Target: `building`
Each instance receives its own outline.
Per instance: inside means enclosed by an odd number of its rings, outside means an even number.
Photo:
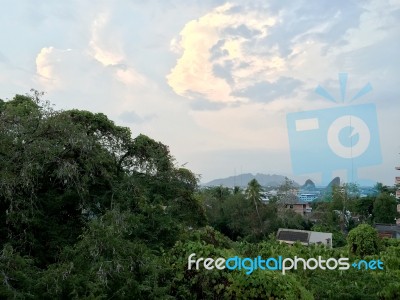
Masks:
[[[294,244],[295,242],[299,242],[303,245],[320,244],[324,245],[332,249],[332,233],[320,232],[291,229],[280,228],[277,233],[277,239],[282,243],[290,244]]]
[[[270,201],[268,200],[270,200],[267,192],[260,192],[260,197],[262,202],[266,203]]]
[[[300,201],[311,202],[317,199],[319,195],[316,193],[300,193],[299,195],[298,193],[298,198]]]
[[[284,207],[287,209],[291,209],[297,213],[301,214],[303,216],[308,214],[312,212],[312,209],[309,202],[299,201],[297,203],[293,203],[289,204],[290,203],[284,204]]]
[[[400,239],[400,226],[396,224],[382,224],[378,223],[374,225],[375,229],[377,230],[380,237],[384,237],[391,238]]]
[[[396,199],[400,199],[400,176],[396,176],[395,179],[395,183],[397,186],[398,187],[396,191]],[[400,167],[397,167],[394,169],[399,170],[400,170]]]

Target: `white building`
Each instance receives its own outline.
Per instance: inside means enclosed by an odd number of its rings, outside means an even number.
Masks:
[[[294,244],[295,242],[299,242],[304,245],[317,244],[321,244],[326,246],[332,249],[332,233],[310,231],[293,229],[289,229],[279,228],[277,235],[277,239],[281,242],[289,244]]]
[[[311,202],[318,198],[318,195],[315,193],[300,193],[299,195],[298,193],[298,198],[300,201]]]

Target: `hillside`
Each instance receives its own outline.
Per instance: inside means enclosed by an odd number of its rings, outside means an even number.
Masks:
[[[263,186],[268,186],[277,187],[285,182],[285,176],[273,174],[274,175],[258,173],[255,175],[249,173],[242,174],[213,180],[207,183],[201,185],[208,186],[219,186],[221,185],[227,187],[233,187],[235,186],[246,187],[248,183],[253,179],[255,179]],[[299,186],[295,181],[294,183],[295,186]]]

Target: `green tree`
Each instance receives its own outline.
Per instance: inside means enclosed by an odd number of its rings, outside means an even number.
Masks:
[[[373,212],[373,207],[374,201],[376,197],[372,196],[369,196],[355,200],[354,210],[360,217],[360,221],[365,222],[372,222]]]
[[[56,261],[61,249],[76,242],[87,222],[102,215],[117,205],[124,208],[145,216],[157,216],[157,221],[145,223],[164,227],[161,220],[173,219],[176,224],[184,223],[188,226],[205,225],[205,216],[202,204],[193,196],[197,186],[197,177],[188,170],[175,167],[174,160],[167,146],[144,135],[139,135],[133,140],[129,128],[117,126],[103,114],[76,110],[54,111],[49,103],[40,99],[40,93],[25,96],[17,95],[9,102],[1,102],[0,109],[0,246],[7,242],[19,249],[21,255],[31,254],[43,266]],[[166,209],[161,213],[153,213],[162,207]]]
[[[347,237],[348,246],[350,252],[358,256],[365,257],[363,256],[377,254],[379,250],[379,238],[377,232],[374,228],[367,224],[360,224],[355,228],[350,231]]]
[[[115,209],[106,213],[101,217],[90,222],[77,243],[71,247],[65,248],[58,263],[50,266],[43,274],[38,283],[38,290],[41,299],[54,299],[67,298],[71,299],[96,298],[138,299],[159,298],[166,291],[158,283],[158,275],[161,262],[140,239],[135,236],[133,228],[138,227],[140,219],[135,215]]]
[[[391,192],[391,188],[386,185],[382,184],[384,183],[379,182],[378,181],[374,187],[376,191],[377,189],[378,193],[387,193],[389,194]]]
[[[27,256],[22,257],[20,254],[15,251],[11,245],[5,244],[0,253],[0,299],[31,299],[35,298],[35,294],[34,287],[40,275],[39,270],[34,266],[34,262],[32,258]]]
[[[285,182],[279,186],[278,190],[278,194],[279,202],[282,204],[292,204],[297,202],[298,201],[297,196],[293,191],[295,190],[294,181],[291,180],[287,177],[285,177]]]
[[[252,179],[248,184],[246,191],[246,196],[254,205],[260,224],[260,226],[262,226],[262,222],[258,207],[261,203],[261,196],[260,194],[262,190],[261,186],[256,179]]]
[[[396,198],[384,192],[385,193],[380,193],[376,198],[373,204],[373,209],[372,214],[373,212],[374,221],[377,223],[383,223],[394,224],[397,215],[396,206],[397,205]]]

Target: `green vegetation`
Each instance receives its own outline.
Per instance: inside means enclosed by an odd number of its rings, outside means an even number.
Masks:
[[[362,224],[350,231],[347,237],[350,253],[354,254],[363,258],[368,255],[373,255],[379,253],[379,240],[377,231],[368,224]]]
[[[332,201],[314,204],[314,220],[307,219],[284,206],[293,200],[291,181],[287,180],[276,197],[264,204],[260,197],[261,186],[254,179],[243,192],[238,186],[232,190],[222,187],[199,189],[197,176],[187,169],[178,167],[167,146],[144,135],[132,139],[130,130],[116,125],[104,115],[78,110],[56,111],[36,92],[27,96],[18,95],[8,102],[0,101],[0,299],[360,299],[400,299],[400,242],[396,240],[379,240],[374,229],[365,223],[393,221],[393,198],[388,190],[382,190],[377,198],[360,198],[354,193],[345,194],[338,190],[334,191]],[[382,259],[385,267],[383,271],[359,270],[292,270],[283,276],[279,271],[256,270],[249,276],[244,271],[214,270],[188,270],[188,256],[194,252],[199,257],[278,257],[351,257],[355,259]],[[279,227],[333,232],[335,248],[281,244],[273,238]],[[348,220],[346,210],[359,215],[360,222]]]

